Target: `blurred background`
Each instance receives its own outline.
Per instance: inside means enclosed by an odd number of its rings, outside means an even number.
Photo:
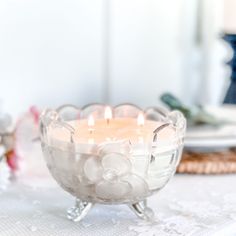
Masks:
[[[15,116],[26,110],[32,105],[42,107],[55,107],[65,103],[72,103],[80,106],[92,102],[103,102],[113,104],[124,102],[136,103],[142,107],[159,104],[159,98],[162,93],[168,91],[174,94],[187,104],[204,104],[217,105],[222,103],[230,82],[230,70],[226,64],[232,55],[231,47],[222,39],[223,33],[236,33],[236,27],[235,18],[236,0],[230,0],[133,0],[0,0],[0,109],[9,112]]]

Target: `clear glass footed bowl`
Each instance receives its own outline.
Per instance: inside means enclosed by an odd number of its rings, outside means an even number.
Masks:
[[[133,211],[140,217],[146,219],[150,219],[153,214],[150,208],[146,207],[146,198],[156,192],[163,188],[175,172],[181,157],[186,126],[186,121],[182,114],[177,111],[170,112],[162,109],[153,107],[142,110],[136,106],[128,104],[123,104],[109,109],[107,117],[106,112],[107,106],[99,104],[91,104],[80,109],[71,105],[66,105],[54,110],[48,109],[42,113],[40,121],[40,132],[43,151],[47,165],[52,175],[61,187],[72,195],[76,197],[76,205],[68,210],[68,218],[77,221],[82,220],[94,203],[111,204],[128,204]]]

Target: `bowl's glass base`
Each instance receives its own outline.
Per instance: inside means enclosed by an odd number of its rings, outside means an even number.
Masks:
[[[86,202],[76,198],[75,204],[76,205],[68,209],[67,214],[67,218],[72,221],[77,222],[81,221],[88,213],[94,204],[90,202]],[[147,206],[147,201],[145,200],[143,201],[138,202],[130,204],[129,205],[130,209],[140,218],[144,220],[151,221],[154,217],[154,213],[152,209]]]
[[[84,218],[88,213],[91,208],[92,208],[93,204],[93,203],[82,201],[80,199],[76,199],[75,204],[76,205],[72,207],[67,210],[67,217],[70,221],[71,220],[75,222],[78,222]]]

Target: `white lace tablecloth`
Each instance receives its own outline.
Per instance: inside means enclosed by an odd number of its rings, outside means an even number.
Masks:
[[[75,223],[66,219],[66,209],[74,204],[74,199],[58,187],[50,177],[38,180],[32,177],[12,183],[6,190],[0,192],[0,236],[25,236],[29,235],[42,236],[57,235],[55,236],[94,235],[105,236],[109,235],[116,236],[135,235],[146,236],[186,236],[190,235],[209,236],[236,236],[236,175],[212,176],[204,176],[176,175],[162,191],[149,199],[148,203],[156,211],[156,218],[154,222],[148,223],[137,219],[127,206],[107,206],[99,205],[95,206],[83,221],[79,223]]]

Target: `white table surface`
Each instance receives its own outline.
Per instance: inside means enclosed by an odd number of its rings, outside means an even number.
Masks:
[[[155,235],[162,236],[186,236],[190,235],[209,236],[236,236],[236,175],[206,176],[176,175],[163,190],[148,200],[149,205],[156,211],[156,221],[149,223],[137,219],[127,206],[107,206],[99,205],[95,206],[83,221],[79,223],[75,223],[66,219],[66,209],[74,204],[74,199],[60,188],[50,177],[39,178],[29,177],[24,177],[13,183],[5,190],[0,192],[0,236],[25,236],[29,235],[42,236],[56,235],[57,236],[91,235],[112,236],[130,235],[151,236]]]

